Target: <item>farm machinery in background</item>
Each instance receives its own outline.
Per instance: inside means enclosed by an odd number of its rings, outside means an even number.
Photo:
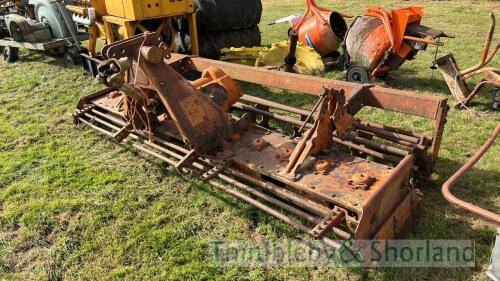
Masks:
[[[381,77],[392,71],[396,70],[407,60],[413,60],[419,51],[427,50],[428,45],[442,46],[444,44],[438,40],[444,37],[452,37],[441,31],[427,27],[421,24],[424,13],[424,9],[420,7],[411,7],[387,11],[376,7],[367,9],[364,16],[358,17],[354,20],[346,36],[344,53],[347,72],[346,77],[347,81],[362,83],[367,83],[372,77]]]
[[[217,188],[240,199],[336,248],[341,246],[335,239],[389,239],[403,235],[406,229],[413,225],[418,214],[415,185],[418,179],[427,178],[431,173],[438,154],[447,114],[447,99],[439,97],[302,75],[171,53],[159,33],[146,33],[106,46],[102,52],[103,59],[98,66],[98,79],[108,87],[80,99],[74,117],[76,124],[84,124],[120,143],[127,143],[139,151],[159,159],[173,166],[181,173],[190,173]],[[434,120],[435,128],[431,135],[358,119],[357,114],[364,107],[371,107]],[[239,81],[282,89],[293,93],[317,96],[317,102],[312,111],[274,102],[244,93],[239,86]]]
[[[87,26],[91,37],[89,44],[89,55],[95,55],[98,36],[104,38],[108,44],[148,31],[161,33],[164,41],[172,51],[175,40],[175,31],[173,27],[174,21],[179,17],[186,18],[189,24],[189,28],[192,41],[192,53],[198,55],[198,49],[196,23],[196,16],[192,0],[169,1],[145,0],[140,1],[126,0],[75,0],[73,5],[67,5],[67,9],[73,14],[73,20],[77,23]]]
[[[158,32],[162,34],[164,42],[170,51],[207,57],[218,58],[222,48],[235,45],[240,46],[248,46],[261,45],[260,32],[258,26],[261,17],[262,7],[260,0],[251,0],[242,2],[229,0],[183,0],[173,1],[143,0],[138,1],[130,0],[75,0],[73,4],[66,7],[73,15],[73,19],[76,23],[86,26],[90,35],[89,48],[89,55],[85,57],[85,66],[92,74],[96,74],[95,58],[100,58],[97,49],[97,40],[100,36],[109,44],[145,32]]]
[[[491,22],[488,35],[484,45],[480,61],[478,64],[465,70],[461,70],[452,53],[438,59],[434,62],[440,70],[456,102],[456,108],[466,108],[470,102],[481,90],[485,85],[491,85],[495,87],[493,98],[493,108],[500,111],[500,69],[492,67],[486,67],[494,58],[500,48],[500,42],[494,43],[492,48],[492,41],[495,33],[496,21],[494,13],[490,13]],[[480,75],[486,76],[481,82],[476,85],[471,92],[467,80]]]
[[[65,8],[65,2],[61,0],[0,0],[0,48],[2,49],[4,61],[10,62],[14,62],[18,60],[19,56],[18,52],[20,48],[43,51],[53,55],[63,55],[69,64],[74,64],[78,61],[79,53],[86,52],[81,45],[81,41],[87,39],[87,35],[78,33],[77,27],[72,20],[71,16]]]
[[[129,38],[143,32],[150,31],[159,32],[162,36],[164,42],[171,52],[175,47],[175,38],[176,34],[173,25],[178,18],[185,18],[188,22],[191,41],[191,52],[198,55],[198,38],[196,26],[196,16],[192,0],[183,0],[170,2],[153,0],[144,0],[140,1],[126,0],[75,0],[72,5],[67,5],[66,9],[72,13],[73,21],[86,27],[90,36],[89,45],[89,54],[85,58],[85,68],[95,74],[96,65],[93,59],[98,58],[97,49],[97,44],[98,38],[103,38],[108,43],[112,43],[120,40]]]
[[[353,17],[318,5],[314,0],[306,0],[307,8],[306,13],[294,15],[277,20],[270,24],[283,23],[290,23],[292,26],[289,31],[288,54],[281,54],[283,60],[278,68],[273,60],[270,66],[285,71],[304,73],[315,73],[320,72],[324,69],[335,69],[346,71],[346,80],[351,82],[368,83],[372,78],[385,76],[386,74],[399,68],[405,61],[414,59],[418,52],[427,49],[428,45],[442,46],[441,38],[446,37],[453,38],[441,31],[429,28],[421,24],[424,12],[422,7],[411,7],[387,11],[377,7],[373,8],[368,8],[363,16],[356,17],[349,27],[344,19]],[[318,58],[308,55],[303,48],[308,48],[315,51],[321,58],[323,64],[317,62]],[[233,60],[238,55],[235,49],[228,51],[229,60]],[[248,55],[249,49],[245,47],[241,50],[243,62]],[[305,65],[318,65],[316,70],[303,71]],[[271,50],[263,50],[256,56],[258,61]],[[256,66],[268,66],[262,63]],[[299,62],[299,68],[295,64]],[[300,52],[296,53],[299,47]],[[302,57],[302,53],[307,55]]]

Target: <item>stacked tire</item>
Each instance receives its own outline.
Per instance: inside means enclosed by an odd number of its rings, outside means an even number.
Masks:
[[[260,23],[262,12],[262,5],[261,0],[193,0],[197,15],[197,23],[199,42],[200,56],[215,59],[219,59],[221,54],[220,50],[224,48],[235,47],[247,47],[260,46],[261,42],[261,36],[258,24]],[[187,30],[187,24],[182,24],[177,39],[177,45],[180,52],[189,52],[190,46],[190,41],[189,34]]]

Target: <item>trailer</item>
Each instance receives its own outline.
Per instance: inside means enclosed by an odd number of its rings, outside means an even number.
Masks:
[[[77,64],[80,51],[72,38],[57,39],[45,42],[36,43],[26,42],[18,42],[10,38],[0,39],[0,49],[2,50],[3,60],[9,63],[15,63],[19,58],[19,49],[24,49],[36,51],[40,51],[47,52],[50,54],[56,54],[62,50],[67,50],[63,53],[66,64],[71,65]],[[88,36],[84,33],[78,35],[79,41],[83,41],[88,40]]]

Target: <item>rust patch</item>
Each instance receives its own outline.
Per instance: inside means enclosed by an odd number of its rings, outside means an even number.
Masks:
[[[364,173],[355,173],[352,177],[348,182],[354,190],[360,188],[364,190],[368,190],[372,184],[376,181],[376,178],[372,176],[368,175]]]
[[[318,160],[315,164],[315,168],[317,172],[324,175],[328,174],[328,173],[332,167],[331,163],[329,161],[325,160]]]
[[[279,154],[277,154],[277,158],[282,161],[288,161],[293,151],[293,149],[289,148],[280,148],[279,150]]]
[[[253,140],[252,141],[249,146],[251,150],[257,151],[261,151],[271,144],[269,142],[264,140],[260,138],[257,138]]]

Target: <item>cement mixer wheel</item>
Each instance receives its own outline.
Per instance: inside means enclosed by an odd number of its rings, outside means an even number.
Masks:
[[[352,82],[362,84],[368,83],[370,79],[370,76],[368,70],[367,70],[361,66],[357,65],[353,65],[347,70],[346,79],[348,82]]]

